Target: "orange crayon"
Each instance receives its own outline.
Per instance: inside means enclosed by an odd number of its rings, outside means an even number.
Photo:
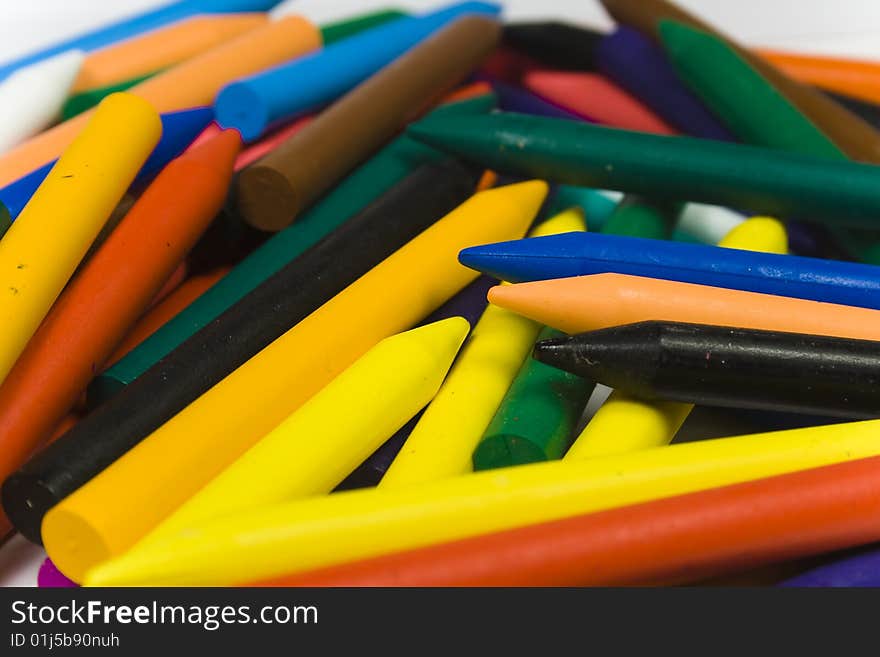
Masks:
[[[880,311],[876,310],[794,298],[613,273],[576,277],[493,287],[487,296],[492,303],[568,333],[576,333],[652,320],[710,324],[752,329],[802,333],[880,341]]]
[[[830,91],[850,96],[874,103],[880,103],[880,63],[865,61],[821,56],[805,55],[776,51],[758,50],[757,54],[791,77],[801,82],[814,85]]]

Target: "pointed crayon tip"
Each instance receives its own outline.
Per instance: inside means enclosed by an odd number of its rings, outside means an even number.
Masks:
[[[681,55],[695,47],[699,47],[708,42],[716,42],[713,37],[703,31],[672,19],[663,19],[658,22],[657,30],[664,47],[671,54]]]
[[[549,186],[546,182],[539,180],[532,180],[488,189],[479,193],[483,199],[498,199],[515,206],[525,214],[530,214],[532,219],[543,204],[549,192]]]
[[[401,338],[410,341],[436,357],[438,361],[452,363],[471,328],[469,322],[462,317],[456,316],[419,327],[398,335],[390,339]]]
[[[231,175],[236,158],[240,151],[242,143],[239,133],[233,129],[227,129],[221,131],[203,142],[187,150],[182,157],[188,160],[199,162],[212,168],[223,175]]]
[[[570,344],[571,342],[571,337],[560,337],[540,341],[536,343],[533,349],[533,357],[537,360],[543,363],[562,370],[571,371],[569,367],[571,356]]]

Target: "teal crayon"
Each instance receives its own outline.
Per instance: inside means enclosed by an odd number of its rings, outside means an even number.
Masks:
[[[554,182],[640,194],[656,200],[692,201],[747,209],[752,212],[774,216],[796,216],[832,226],[880,228],[880,167],[856,163],[831,161],[822,158],[736,144],[682,137],[660,136],[607,128],[576,121],[507,114],[495,114],[483,117],[429,118],[410,126],[407,133],[423,142],[502,173],[539,178]]]

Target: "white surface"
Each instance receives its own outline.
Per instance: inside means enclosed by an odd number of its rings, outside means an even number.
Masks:
[[[745,43],[800,51],[853,56],[880,60],[880,0],[686,0],[679,0],[681,4]],[[29,0],[25,2],[7,3],[0,25],[0,62],[7,60],[107,23],[165,3],[160,0]],[[611,23],[598,3],[591,0],[508,0],[504,3],[506,19],[556,18],[603,28],[611,27]],[[291,0],[278,9],[278,13],[297,12],[319,22],[328,22],[374,9],[395,6],[417,10],[425,10],[446,4],[441,0]],[[45,555],[42,550],[15,536],[0,547],[0,586],[35,586],[37,568]]]

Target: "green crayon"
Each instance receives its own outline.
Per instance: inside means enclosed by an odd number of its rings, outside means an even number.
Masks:
[[[595,384],[552,367],[531,358],[526,358],[473,454],[474,470],[484,470],[557,459],[562,457],[575,438],[575,429]],[[561,332],[545,327],[538,336],[539,341],[565,336]]]
[[[87,392],[87,403],[92,408],[111,397],[142,374],[158,361],[280,269],[340,226],[348,219],[399,182],[415,168],[422,164],[443,159],[445,154],[404,136],[398,138],[346,178],[332,191],[289,227],[275,234],[239,263],[225,276],[182,311],[107,370],[94,379]],[[486,95],[439,107],[432,114],[453,116],[489,112],[495,105],[495,95]]]
[[[849,158],[829,137],[781,93],[757,70],[727,43],[708,33],[672,20],[664,20],[659,22],[659,33],[664,47],[679,76],[740,139],[752,144],[846,162]],[[833,234],[852,253],[865,262],[880,264],[880,247],[875,236],[859,231],[844,231],[837,229]]]
[[[609,234],[656,239],[667,239],[683,207],[680,203],[661,201],[656,201],[635,195],[627,195],[616,207],[600,232]]]
[[[8,210],[2,202],[0,202],[0,239],[4,235],[11,226],[12,222],[11,217]]]
[[[391,21],[408,16],[407,12],[394,8],[386,8],[342,20],[320,27],[324,46],[328,45]]]
[[[880,228],[880,167],[839,161],[757,147],[683,137],[662,136],[603,127],[576,121],[498,112],[487,116],[430,118],[410,126],[407,133],[427,143],[501,173],[536,177],[554,182],[636,193],[658,200],[699,202],[741,208],[774,216],[793,216],[833,226]]]

